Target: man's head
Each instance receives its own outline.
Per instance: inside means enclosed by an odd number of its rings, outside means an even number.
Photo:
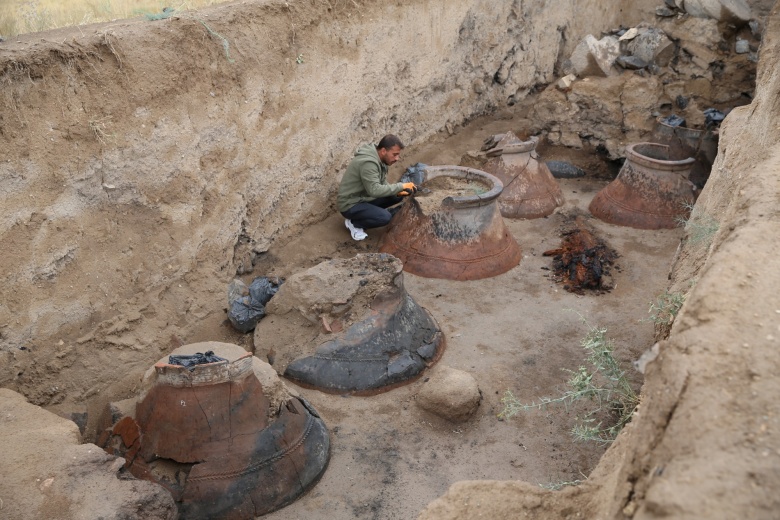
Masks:
[[[385,164],[389,166],[393,164],[399,160],[401,151],[405,147],[397,136],[390,134],[386,134],[379,142],[376,146],[380,160]]]

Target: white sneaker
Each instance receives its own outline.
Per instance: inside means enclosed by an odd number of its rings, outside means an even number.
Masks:
[[[345,225],[350,231],[351,235],[354,240],[359,241],[364,240],[368,236],[362,228],[355,227],[349,219],[345,219]]]

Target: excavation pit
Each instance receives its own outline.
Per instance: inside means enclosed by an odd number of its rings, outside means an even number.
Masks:
[[[615,511],[639,515],[651,508],[712,517],[731,506],[747,517],[775,508],[743,469],[761,468],[760,456],[739,443],[772,388],[771,376],[759,379],[769,387],[752,409],[714,417],[700,402],[727,407],[728,395],[749,395],[753,381],[744,381],[745,354],[770,356],[765,329],[737,326],[766,318],[759,304],[772,298],[752,292],[774,288],[772,274],[759,273],[760,286],[720,274],[740,272],[745,250],[758,259],[770,258],[764,224],[771,212],[773,163],[764,164],[764,152],[777,142],[775,88],[777,22],[754,24],[739,26],[689,15],[659,18],[652,3],[633,3],[618,11],[601,2],[542,2],[434,4],[245,2],[155,21],[141,19],[7,39],[3,44],[3,213],[4,275],[0,328],[3,386],[21,392],[28,401],[64,415],[89,412],[83,439],[94,439],[94,410],[103,400],[128,395],[146,368],[178,345],[213,339],[239,343],[249,351],[262,347],[224,324],[224,287],[235,275],[294,274],[323,261],[376,251],[384,230],[371,230],[365,242],[353,243],[333,209],[333,192],[355,146],[395,131],[407,145],[401,161],[456,165],[466,150],[478,150],[484,136],[514,130],[520,135],[539,135],[545,159],[566,159],[588,171],[585,178],[560,182],[566,206],[585,209],[607,174],[571,158],[597,149],[611,164],[622,158],[625,143],[648,141],[655,110],[681,92],[700,106],[755,103],[728,116],[722,137],[722,153],[697,213],[719,219],[720,228],[706,256],[683,245],[670,287],[667,275],[675,250],[690,230],[643,230],[594,221],[593,226],[622,254],[615,289],[596,298],[569,293],[542,275],[550,260],[541,253],[559,246],[559,212],[532,221],[506,220],[505,225],[523,248],[523,262],[499,276],[463,281],[405,275],[406,288],[436,318],[449,345],[441,361],[473,375],[484,395],[479,411],[465,424],[454,426],[415,406],[415,383],[366,398],[299,389],[326,419],[337,448],[321,485],[267,519],[310,518],[325,510],[331,518],[413,518],[454,482],[488,478],[513,482],[457,485],[443,509],[463,516],[516,505],[512,497],[525,496],[545,515],[575,510],[592,517]],[[563,369],[577,370],[583,329],[571,307],[610,332],[622,361],[630,362],[655,341],[647,304],[665,290],[688,291],[687,275],[698,277],[677,327],[648,371],[648,398],[601,470],[577,491],[549,494],[537,486],[580,480],[592,470],[605,449],[571,441],[572,414],[539,412],[512,422],[496,422],[502,393],[509,388],[527,400],[557,392]],[[642,22],[659,25],[669,34],[673,68],[665,66],[557,81],[573,48],[584,36]],[[75,482],[90,468],[56,477],[50,495],[34,461],[71,456],[66,450],[39,447],[23,461],[6,462],[19,444],[9,444],[4,460],[3,512],[13,517],[66,515],[57,483]],[[729,359],[720,378],[686,378],[681,387],[676,376],[713,371],[713,359]],[[753,98],[753,81],[760,43],[764,88]],[[587,500],[601,486],[617,485],[609,500]],[[654,461],[664,464],[663,478],[645,468]],[[403,19],[404,31],[392,31],[387,19]],[[750,53],[735,55],[733,49],[748,40]],[[727,468],[722,479],[711,479],[713,466]],[[391,182],[407,164],[390,168]],[[604,476],[619,463],[622,472]]]

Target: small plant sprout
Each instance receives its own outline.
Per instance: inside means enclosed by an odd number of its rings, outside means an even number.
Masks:
[[[588,477],[580,472],[584,479],[565,480],[561,479],[556,481],[551,479],[548,483],[538,483],[539,487],[549,490],[556,491],[561,489],[565,487],[576,486],[581,484],[586,481]]]
[[[697,207],[689,203],[684,203],[684,206],[690,218],[677,217],[675,221],[687,232],[688,240],[691,245],[703,245],[708,248],[719,228],[719,222],[712,216],[702,211],[697,211]]]
[[[115,134],[109,133],[108,130],[108,126],[111,122],[111,116],[107,116],[102,118],[90,120],[88,123],[91,130],[96,139],[104,146],[106,145],[108,141],[113,141],[115,138]]]
[[[657,297],[655,302],[650,303],[649,312],[650,314],[649,321],[659,325],[671,325],[674,321],[685,300],[685,295],[679,292],[670,293],[666,291]]]
[[[592,368],[581,366],[575,371],[564,369],[571,375],[563,392],[559,397],[544,397],[530,403],[522,403],[508,389],[501,401],[505,408],[499,413],[499,418],[508,419],[521,412],[536,409],[545,409],[550,405],[563,405],[567,411],[574,403],[587,402],[593,403],[593,407],[578,419],[571,432],[575,439],[593,441],[605,444],[613,441],[624,425],[629,422],[639,401],[639,396],[634,392],[626,373],[614,355],[614,344],[606,335],[608,329],[590,325],[582,318],[589,330],[580,343],[587,354],[587,360]],[[601,422],[597,422],[596,415],[604,410],[610,414],[610,424],[605,426]]]
[[[303,54],[298,54],[298,56],[296,58],[296,63],[299,64],[303,64],[304,62],[304,58]]]

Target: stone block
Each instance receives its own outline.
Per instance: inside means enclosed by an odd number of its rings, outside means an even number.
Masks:
[[[675,49],[675,45],[666,35],[663,31],[653,28],[649,28],[640,30],[639,34],[632,40],[626,44],[626,48],[631,55],[648,63],[654,63],[660,67],[664,67],[668,65],[674,55]]]
[[[739,25],[747,23],[751,18],[751,11],[749,6],[745,0],[685,0],[684,5],[684,9],[692,16],[702,18],[712,18],[720,22],[725,22]]]
[[[617,38],[613,36],[606,36],[599,41],[593,35],[588,35],[576,47],[570,59],[574,71],[579,77],[596,76],[608,76],[614,73],[612,67],[615,61],[620,54],[619,43]]]
[[[481,395],[476,381],[472,375],[466,372],[445,366],[440,366],[432,372],[429,380],[424,383],[416,399],[417,404],[422,408],[441,417],[454,422],[463,422],[468,420],[476,411],[481,400]]]

